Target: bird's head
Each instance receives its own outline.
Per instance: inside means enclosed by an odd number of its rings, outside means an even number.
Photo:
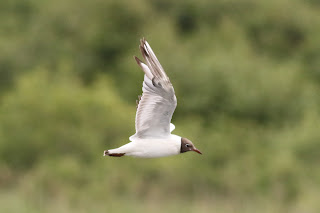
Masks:
[[[180,153],[189,152],[187,151],[192,151],[196,152],[200,154],[202,154],[200,150],[197,149],[189,139],[185,138],[181,138],[181,146]]]

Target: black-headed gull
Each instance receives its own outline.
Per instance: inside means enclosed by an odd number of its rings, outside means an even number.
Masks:
[[[104,156],[111,156],[115,157],[130,156],[145,158],[152,158],[169,156],[190,151],[194,151],[200,154],[202,154],[193,144],[190,140],[170,133],[176,128],[171,122],[172,116],[177,105],[177,101],[173,87],[168,77],[151,48],[144,38],[140,40],[140,51],[147,64],[145,64],[139,59],[135,57],[136,62],[145,73],[142,90],[144,92],[137,102],[137,108],[135,124],[136,133],[128,139],[132,141],[118,148],[104,151]]]

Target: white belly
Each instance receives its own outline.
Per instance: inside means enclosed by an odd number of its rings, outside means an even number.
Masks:
[[[179,154],[180,153],[181,145],[181,138],[178,136],[173,135],[169,138],[165,139],[137,139],[116,149],[109,150],[110,153],[125,153],[126,156],[130,156],[144,158],[153,158],[162,157]]]

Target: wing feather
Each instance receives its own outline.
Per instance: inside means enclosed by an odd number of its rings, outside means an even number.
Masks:
[[[170,136],[170,123],[177,104],[177,100],[175,94],[174,89],[168,77],[147,41],[143,38],[140,42],[140,48],[142,55],[146,62],[146,64],[136,57],[135,58],[138,64],[145,73],[142,89],[143,93],[140,100],[138,102],[135,125],[136,129],[136,134],[130,137],[130,141],[136,138],[162,138]],[[172,131],[172,124],[171,129]]]

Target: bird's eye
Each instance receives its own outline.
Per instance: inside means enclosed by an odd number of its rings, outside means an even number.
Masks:
[[[187,144],[184,146],[189,147],[190,147],[190,144]]]

